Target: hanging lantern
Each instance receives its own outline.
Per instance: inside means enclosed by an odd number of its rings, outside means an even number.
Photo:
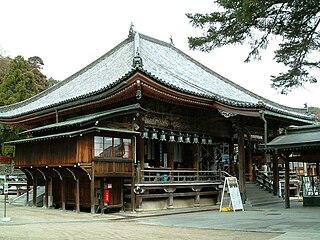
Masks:
[[[169,138],[169,142],[175,142],[175,134],[172,132],[170,132]]]
[[[208,140],[208,144],[211,145],[213,144],[212,136],[211,138],[209,135]]]
[[[147,139],[149,138],[149,134],[148,136],[149,130],[145,128],[144,129],[142,133],[142,138]]]
[[[190,139],[190,135],[187,133],[185,136],[185,143],[191,143]]]
[[[158,131],[154,129],[153,129],[151,133],[151,139],[154,140],[158,140],[158,134],[157,136]]]
[[[193,142],[194,144],[198,144],[199,142],[199,138],[197,137],[200,137],[196,134],[194,134],[193,138]]]
[[[160,136],[160,141],[166,141],[166,138],[165,131],[162,130]]]
[[[181,133],[179,133],[177,142],[179,143],[183,143],[184,142],[183,139],[183,134]]]
[[[207,142],[205,136],[203,135],[201,140],[201,144],[207,144]]]

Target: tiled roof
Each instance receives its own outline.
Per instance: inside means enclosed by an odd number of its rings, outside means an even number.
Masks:
[[[272,140],[271,142],[267,143],[267,149],[286,149],[295,148],[293,149],[316,146],[320,146],[320,125],[315,125],[317,126],[303,126],[290,128],[288,129],[286,134],[285,135],[281,135]]]
[[[104,128],[102,127],[93,127],[89,128],[83,129],[80,130],[67,132],[42,136],[29,138],[5,142],[2,144],[9,145],[15,145],[30,142],[44,141],[44,140],[60,138],[70,138],[78,136],[82,134],[90,133],[91,132],[109,132],[122,133],[131,135],[136,134],[140,134],[140,132],[123,129]]]
[[[115,114],[126,113],[133,110],[138,110],[147,111],[141,107],[140,104],[133,104],[131,105],[125,106],[108,110],[106,111],[86,115],[66,120],[66,121],[46,125],[22,132],[21,135],[30,134],[37,132],[45,131],[51,129],[59,129],[77,125],[82,125],[87,123],[90,122],[98,120],[102,118],[104,119],[108,117],[109,116],[114,116]]]
[[[285,115],[306,119],[314,119],[303,109],[290,108],[270,101],[259,96],[247,90],[225,78],[199,63],[170,44],[141,34],[135,33],[135,37],[130,36],[120,44],[97,60],[75,74],[51,88],[26,101],[0,108],[0,118],[8,118],[18,116],[70,102],[87,97],[106,90],[126,79],[129,74],[137,70],[172,88],[191,94],[209,98],[230,106],[261,108]],[[139,56],[142,60],[142,65],[138,66],[133,66],[133,60],[135,56]]]

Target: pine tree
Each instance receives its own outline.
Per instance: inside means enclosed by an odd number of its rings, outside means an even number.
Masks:
[[[320,7],[319,0],[227,0],[215,0],[218,10],[209,14],[186,14],[193,26],[203,30],[203,36],[197,37],[189,37],[189,45],[191,49],[197,49],[203,51],[210,51],[215,48],[232,44],[240,44],[249,43],[252,48],[245,62],[247,62],[253,59],[260,59],[259,50],[267,48],[270,40],[276,36],[282,40],[277,50],[275,50],[275,60],[282,63],[287,67],[287,71],[271,77],[272,83],[272,87],[281,91],[281,93],[286,94],[294,88],[302,86],[306,82],[313,83],[317,82],[316,78],[310,74],[310,69],[315,69],[319,70],[320,66],[319,56],[318,52],[320,48]]]

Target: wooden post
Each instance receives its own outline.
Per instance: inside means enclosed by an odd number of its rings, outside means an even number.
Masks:
[[[60,185],[61,193],[61,208],[64,212],[66,209],[66,201],[65,186],[65,178],[63,177],[61,181],[61,187]]]
[[[124,189],[124,178],[121,178],[120,183],[120,190],[121,190],[120,194],[121,192],[120,196],[121,200],[120,199],[121,202],[122,210],[123,212],[125,208],[123,198],[124,200],[124,193],[123,195]]]
[[[34,176],[33,181],[33,205],[31,206],[36,207],[37,205],[37,180],[36,176]]]
[[[254,181],[253,169],[252,152],[252,144],[251,137],[252,136],[248,135],[248,143],[247,150],[248,162],[248,166],[247,170],[248,168],[249,179],[250,181]]]
[[[29,191],[30,189],[29,180],[27,180],[27,186],[26,187],[27,191],[25,206],[28,206],[29,204]]]
[[[48,181],[48,177],[46,177],[45,180],[45,200],[43,204],[44,209],[45,208],[48,208],[48,199],[49,193],[48,195],[49,188],[48,190],[49,186]]]
[[[143,211],[142,206],[142,198],[141,193],[137,193],[136,198],[136,202],[137,206],[136,207],[136,211]],[[136,173],[137,171],[136,179],[137,177],[137,183],[140,184],[142,180],[141,171],[141,167],[139,162],[137,165]]]
[[[171,167],[169,168],[174,169],[174,143],[170,142],[168,142],[168,167]]]
[[[94,175],[95,170],[94,166],[94,162],[92,162],[91,169],[91,173],[90,190],[90,194],[91,210],[91,214],[94,214],[95,212],[95,194],[94,190],[95,186],[95,173]]]
[[[245,175],[245,156],[244,139],[244,135],[243,130],[241,127],[238,132],[238,151],[239,171],[239,182],[242,200],[244,203],[246,199],[246,189],[245,180],[246,182]]]
[[[77,178],[75,182],[74,196],[75,200],[75,209],[77,213],[80,213],[80,199],[79,195],[80,193],[79,189],[80,191],[79,184],[79,178]]]
[[[136,147],[137,155],[137,161],[140,162],[141,169],[144,169],[145,160],[144,157],[145,159],[144,146],[144,140],[141,136],[137,136],[136,141],[137,139],[137,149]]]
[[[290,192],[289,185],[290,187],[289,180],[290,182],[289,175],[289,155],[290,154],[286,153],[285,160],[285,184],[284,188],[285,196],[285,208],[290,208]]]
[[[134,190],[135,184],[134,177],[132,177],[131,180],[131,210],[134,211],[135,211],[135,194]]]
[[[196,171],[199,171],[200,154],[200,144],[193,144],[194,153],[194,157],[193,162],[194,162],[193,167]]]
[[[233,133],[230,137],[229,144],[229,171],[228,173],[234,176],[235,176],[234,165],[234,146]]]
[[[278,152],[276,149],[273,154],[273,195],[277,196],[279,191],[279,177],[278,160]]]

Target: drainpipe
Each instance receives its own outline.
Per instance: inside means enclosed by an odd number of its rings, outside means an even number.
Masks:
[[[263,154],[263,158],[266,163],[267,157],[266,157],[267,141],[267,122],[265,118],[264,112],[262,109],[260,112],[260,116],[264,123],[264,146],[265,150]]]
[[[260,112],[260,118],[263,120],[264,124],[264,146],[266,150],[267,140],[267,122],[265,118],[264,112],[262,109]]]

